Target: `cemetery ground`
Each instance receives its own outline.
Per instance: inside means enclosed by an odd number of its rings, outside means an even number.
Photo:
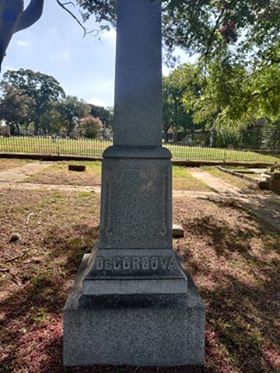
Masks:
[[[280,233],[270,225],[252,215],[248,208],[238,203],[233,195],[215,191],[205,182],[193,175],[201,173],[220,178],[221,185],[239,189],[253,203],[256,198],[272,198],[274,207],[280,212],[280,198],[269,192],[260,191],[246,181],[227,174],[220,175],[214,168],[188,169],[173,167],[174,211],[173,222],[184,225],[185,237],[174,241],[174,248],[181,257],[184,265],[192,276],[205,303],[207,319],[206,332],[206,359],[204,367],[152,368],[104,367],[68,369],[69,372],[121,373],[130,372],[147,373],[151,372],[247,373],[270,372],[275,373],[280,371],[280,324],[279,320],[280,278]],[[99,227],[99,193],[94,190],[100,186],[100,163],[84,163],[88,170],[84,173],[68,172],[68,162],[52,163],[31,175],[24,173],[20,182],[0,181],[0,295],[1,306],[0,357],[1,372],[56,373],[63,372],[62,359],[62,310],[82,257],[96,243]],[[31,162],[0,159],[0,175],[16,167],[17,172]]]

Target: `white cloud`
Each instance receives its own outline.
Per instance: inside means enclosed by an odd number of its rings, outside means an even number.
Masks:
[[[101,38],[101,42],[109,42],[111,44],[115,44],[116,42],[116,31],[115,29],[111,29],[108,31],[106,31],[102,33]]]
[[[93,87],[95,91],[102,92],[102,93],[107,92],[111,92],[114,88],[114,79],[109,79],[103,78],[105,79],[93,79]]]
[[[49,57],[51,60],[56,61],[62,61],[69,60],[71,56],[71,54],[69,50],[68,49],[64,49],[62,50],[61,50],[56,53],[52,53]]]
[[[31,46],[31,43],[25,40],[19,39],[17,39],[16,42],[17,46],[24,48],[27,48]]]
[[[15,71],[18,69],[16,67],[7,65],[3,65],[3,73],[9,70],[10,71]]]
[[[103,101],[96,97],[94,97],[90,99],[89,98],[88,103],[98,106],[101,106],[106,107],[105,103]]]
[[[170,67],[169,69],[165,64],[162,66],[162,70],[163,76],[168,76],[171,70],[170,71]]]

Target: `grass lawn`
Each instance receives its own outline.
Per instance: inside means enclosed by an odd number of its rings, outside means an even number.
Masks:
[[[26,153],[51,154],[90,156],[100,157],[105,148],[112,144],[107,141],[102,141],[83,139],[76,140],[72,139],[59,139],[54,141],[50,138],[32,138],[16,137],[6,138],[0,137],[0,152],[19,152]],[[272,163],[279,162],[279,158],[267,155],[264,155],[250,151],[244,151],[196,147],[192,147],[173,145],[167,145],[171,152],[174,159],[191,160],[196,160],[250,162],[265,162]]]
[[[211,187],[210,189],[206,184],[194,177],[193,177],[188,168],[182,167],[174,166],[172,167],[173,183],[173,188],[174,190],[195,191],[200,191],[204,192],[211,191]]]
[[[273,157],[275,156],[265,155],[251,151],[246,151],[226,149],[217,148],[197,147],[193,147],[173,145],[166,146],[169,148],[172,154],[174,159],[181,159],[200,160],[234,162],[258,162],[279,163],[279,158]]]
[[[191,274],[205,303],[207,316],[206,337],[206,360],[204,368],[142,368],[138,369],[126,368],[97,367],[90,369],[76,369],[71,372],[117,373],[133,372],[142,373],[184,373],[196,372],[205,373],[266,373],[279,372],[280,366],[279,290],[280,278],[280,235],[263,226],[251,216],[230,204],[223,204],[206,200],[186,198],[177,198],[174,204],[174,222],[183,224],[186,233],[184,239],[174,241],[174,246]],[[60,373],[64,371],[62,365],[62,326],[63,306],[82,257],[95,243],[98,236],[99,200],[95,193],[68,193],[29,191],[0,191],[0,245],[1,329],[0,333],[1,347],[0,352],[1,372],[34,373]],[[9,243],[12,233],[20,234],[17,242]]]

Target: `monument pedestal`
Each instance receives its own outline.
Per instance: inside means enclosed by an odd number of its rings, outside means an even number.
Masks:
[[[84,296],[83,291],[83,280],[86,274],[90,255],[85,255],[71,293],[68,298],[64,312],[64,366],[88,366],[105,364],[114,365],[153,366],[202,365],[204,358],[204,344],[205,312],[203,303],[192,281],[188,276],[188,285],[187,292],[183,294],[149,294]]]
[[[101,219],[99,239],[96,249],[89,259],[83,283],[83,294],[89,296],[93,295],[142,294],[171,294],[187,292],[187,278],[178,263],[172,248],[172,223],[171,200],[172,196],[170,151],[161,147],[124,147],[112,146],[103,153],[101,213]]]
[[[117,365],[154,366],[203,365],[204,351],[205,310],[201,299],[190,277],[186,275],[172,248],[172,216],[171,207],[172,185],[170,152],[160,147],[120,147],[114,146],[105,150],[102,171],[101,224],[98,244],[91,254],[85,255],[72,291],[68,298],[64,312],[64,366],[86,366],[106,364]]]

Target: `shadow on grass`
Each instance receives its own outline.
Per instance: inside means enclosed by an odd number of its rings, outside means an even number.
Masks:
[[[199,291],[206,303],[207,315],[206,346],[206,360],[205,367],[149,368],[139,368],[100,366],[89,368],[64,369],[62,365],[62,310],[68,293],[70,282],[74,279],[82,256],[88,248],[85,243],[97,237],[97,230],[93,233],[92,228],[86,225],[75,226],[68,235],[72,239],[57,236],[55,229],[45,241],[52,261],[63,257],[62,271],[50,272],[47,266],[22,289],[12,295],[5,303],[5,326],[8,332],[2,342],[11,345],[10,349],[4,353],[3,365],[6,372],[53,373],[65,372],[82,373],[127,373],[131,372],[144,373],[219,373],[242,372],[250,373],[275,372],[280,368],[279,344],[280,334],[277,322],[280,294],[279,290],[280,276],[279,262],[274,258],[261,259],[249,250],[249,240],[255,236],[256,228],[232,229],[215,219],[204,218],[187,221],[188,230],[197,236],[201,236],[210,240],[218,258],[224,258],[228,264],[227,269],[220,266],[209,269],[206,256],[197,262],[191,250],[184,254],[184,260],[191,268],[192,274],[198,278],[201,274],[215,278],[216,287],[200,286]],[[234,266],[232,259],[233,252],[245,263],[247,270],[257,278],[253,284],[227,270]],[[79,240],[82,234],[85,240]],[[258,225],[257,229],[263,230]]]

